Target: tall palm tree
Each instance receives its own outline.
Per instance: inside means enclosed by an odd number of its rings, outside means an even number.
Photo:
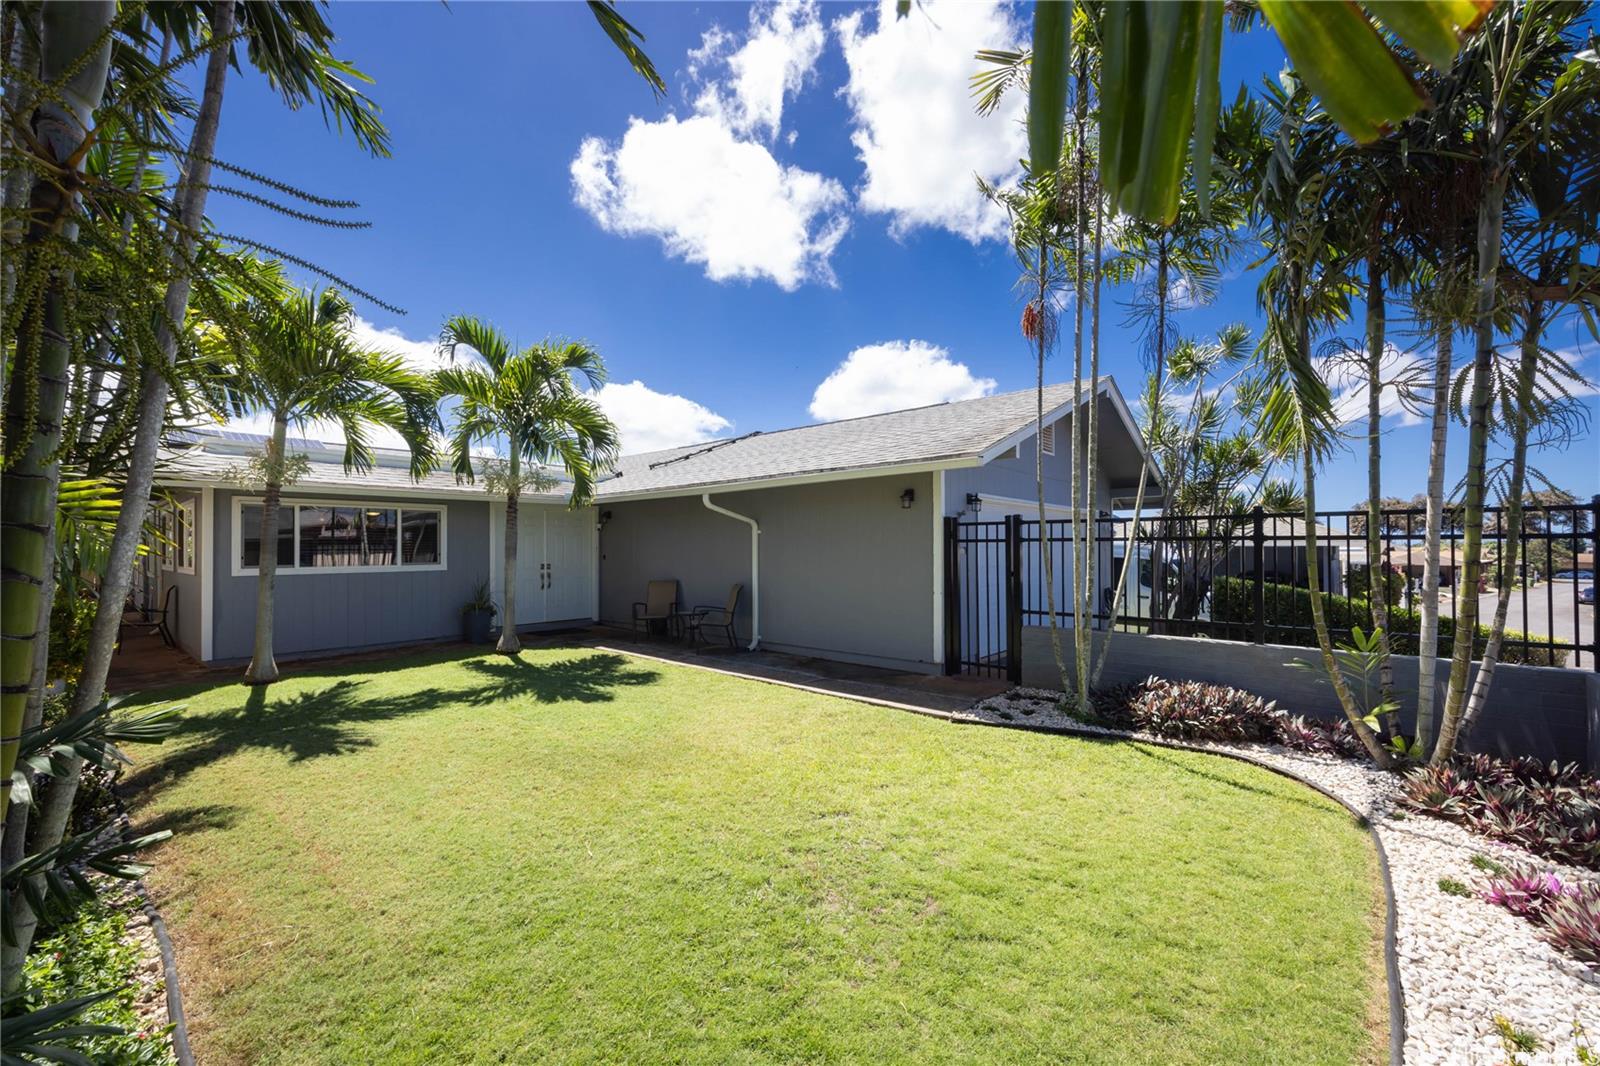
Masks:
[[[1573,117],[1594,114],[1598,80],[1591,63],[1576,55],[1578,26],[1587,5],[1547,0],[1495,9],[1482,32],[1464,50],[1459,65],[1461,77],[1478,96],[1478,135],[1474,143],[1482,181],[1478,213],[1474,347],[1468,419],[1468,447],[1463,508],[1462,581],[1443,717],[1431,762],[1441,763],[1453,755],[1468,708],[1470,676],[1478,618],[1477,583],[1482,572],[1483,514],[1487,492],[1487,449],[1490,432],[1497,324],[1504,309],[1501,269],[1507,200],[1514,176],[1527,181],[1531,154],[1552,135],[1550,131]],[[1571,151],[1592,151],[1592,145],[1574,144]]]
[[[596,480],[614,460],[618,450],[618,431],[593,398],[579,389],[580,381],[595,389],[605,381],[604,363],[598,351],[581,342],[549,340],[517,351],[502,332],[478,318],[458,316],[449,319],[441,332],[440,349],[454,361],[461,348],[474,350],[482,361],[464,361],[437,371],[434,380],[440,394],[458,401],[448,445],[457,479],[474,480],[478,472],[474,462],[474,450],[486,445],[504,447],[505,467],[489,479],[489,491],[503,493],[506,504],[503,622],[497,650],[506,654],[518,653],[515,595],[518,547],[518,503],[523,489],[541,484],[543,468],[558,466],[572,479],[569,506],[584,506],[593,499]]]
[[[331,288],[319,293],[299,290],[278,302],[254,301],[241,311],[249,326],[231,383],[238,411],[267,414],[272,426],[260,468],[263,494],[260,554],[253,654],[245,679],[251,684],[269,683],[279,675],[273,655],[274,589],[278,559],[275,544],[282,488],[294,478],[294,463],[286,451],[287,428],[317,421],[336,422],[345,437],[344,462],[346,470],[365,471],[375,462],[368,434],[374,426],[398,431],[410,448],[412,477],[423,477],[435,464],[433,430],[438,423],[429,377],[408,367],[402,357],[362,347],[352,338],[353,309],[343,295]],[[217,330],[207,340],[220,348],[230,343]]]

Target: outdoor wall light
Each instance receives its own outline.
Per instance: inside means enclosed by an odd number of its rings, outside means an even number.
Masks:
[[[912,507],[915,499],[914,489],[906,488],[900,496],[900,502],[902,509],[908,509]]]
[[[604,526],[611,521],[613,516],[610,510],[599,511],[596,527],[597,531],[603,530]]]
[[[967,508],[974,514],[981,512],[982,500],[981,496],[977,493],[967,493],[965,500]]]

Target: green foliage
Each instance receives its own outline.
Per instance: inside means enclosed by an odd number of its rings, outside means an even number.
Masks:
[[[58,593],[52,602],[50,624],[48,678],[64,680],[70,685],[76,683],[89,647],[91,633],[98,602],[87,595],[74,597],[65,596]]]
[[[1438,880],[1438,889],[1445,894],[1465,898],[1471,898],[1474,894],[1471,888],[1457,878],[1444,877]]]
[[[1478,870],[1491,874],[1502,875],[1507,872],[1507,866],[1485,855],[1479,854],[1474,854],[1469,861]]]
[[[37,942],[23,969],[24,987],[18,1004],[7,1004],[7,1043],[12,1041],[10,1016],[12,1009],[34,1009],[83,997],[101,995],[107,997],[86,1007],[75,1023],[118,1030],[66,1040],[66,1045],[99,1066],[165,1066],[176,1061],[165,1030],[151,1030],[136,1008],[136,972],[141,961],[137,947],[127,940],[127,913],[107,901],[95,901],[81,908]]]
[[[1268,581],[1265,587],[1267,642],[1310,647],[1315,646],[1309,590]],[[1217,577],[1212,586],[1211,622],[1234,625],[1246,630],[1255,624],[1254,583],[1248,578]],[[1567,652],[1541,647],[1538,638],[1507,629],[1500,659],[1503,663],[1563,666],[1567,661]],[[1370,625],[1370,605],[1366,599],[1324,593],[1323,604],[1331,631],[1352,631],[1355,627]],[[1390,606],[1388,634],[1394,654],[1417,654],[1421,612],[1412,609]],[[1455,629],[1454,618],[1443,614],[1438,618],[1439,654],[1449,656]],[[1481,654],[1490,636],[1490,627],[1478,625],[1474,654]],[[1534,643],[1524,650],[1519,643],[1526,638]]]

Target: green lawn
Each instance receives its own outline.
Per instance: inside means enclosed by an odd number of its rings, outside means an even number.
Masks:
[[[1343,810],[1286,779],[1227,760],[1148,747],[961,726],[896,711],[597,651],[526,650],[518,660],[447,652],[290,675],[267,691],[228,684],[169,691],[189,707],[179,735],[162,748],[141,749],[131,781],[141,822],[177,830],[149,878],[173,930],[200,1062],[757,1062],[1348,1063],[1375,1059],[1383,1042],[1375,861],[1367,836]]]

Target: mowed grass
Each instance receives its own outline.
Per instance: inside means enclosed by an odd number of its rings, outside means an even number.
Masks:
[[[1367,836],[1346,812],[1295,783],[1232,761],[1147,747],[961,726],[878,707],[593,650],[538,649],[513,659],[450,652],[290,675],[267,690],[224,684],[161,693],[188,706],[178,737],[139,751],[130,782],[140,824],[176,830],[149,879],[174,933],[198,1058],[204,1063],[668,1062],[1347,1063],[1377,1059],[1382,1040],[1377,871]]]

